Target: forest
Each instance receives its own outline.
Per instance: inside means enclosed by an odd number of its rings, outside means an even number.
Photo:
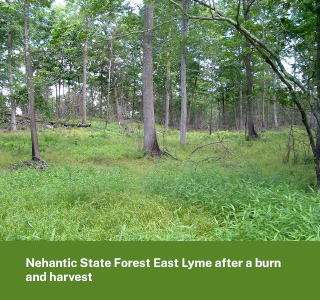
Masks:
[[[320,240],[320,0],[202,0],[129,1],[121,0],[0,0],[0,240],[93,240],[97,241],[150,240],[208,240],[212,241],[259,240]]]

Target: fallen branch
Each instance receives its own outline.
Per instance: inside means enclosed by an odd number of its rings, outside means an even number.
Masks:
[[[91,127],[91,123],[89,124],[83,124],[79,123],[78,122],[77,127]]]
[[[190,156],[194,153],[200,149],[211,145],[218,144],[222,145],[223,148],[231,154],[233,154],[222,144],[227,141],[221,140],[217,142],[214,142],[204,145],[198,147],[191,152]]]
[[[63,122],[63,126],[68,127],[91,127],[91,122],[90,124],[74,123],[69,123],[65,122],[64,124]]]
[[[168,152],[166,151],[161,152],[164,154],[162,155],[166,155],[169,156],[175,160],[182,162],[182,160],[177,157],[175,157]]]

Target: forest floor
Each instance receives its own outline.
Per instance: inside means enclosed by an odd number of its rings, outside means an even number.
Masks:
[[[188,132],[188,145],[179,145],[179,130],[170,130],[166,133],[158,126],[159,147],[171,153],[156,159],[145,158],[141,150],[143,143],[142,124],[130,123],[126,126],[112,124],[107,127],[96,119],[90,128],[66,128],[59,126],[50,130],[44,125],[39,131],[39,145],[42,158],[46,163],[34,164],[30,163],[31,155],[30,134],[27,129],[12,133],[0,130],[0,240],[113,240],[262,240],[320,240],[320,198],[317,190],[311,155],[305,143],[306,139],[301,129],[295,127],[295,139],[288,163],[284,163],[288,152],[288,128],[261,133],[258,140],[247,139],[244,133],[220,131],[210,135],[206,132]]]

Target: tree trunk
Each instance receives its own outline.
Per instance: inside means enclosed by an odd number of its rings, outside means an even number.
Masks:
[[[161,155],[161,151],[158,145],[155,127],[154,107],[153,92],[153,43],[152,38],[153,16],[154,4],[145,5],[144,32],[143,49],[143,105],[144,127],[144,150],[147,155],[156,156],[154,157]]]
[[[87,98],[86,100],[87,92],[87,52],[88,37],[87,39],[86,37],[84,46],[83,63],[83,79],[82,98],[82,124],[86,124],[86,106]]]
[[[317,45],[317,59],[316,63],[317,81],[317,105],[316,109],[318,110],[318,113],[320,113],[320,109],[319,105],[320,101],[320,0],[316,0],[316,14],[317,18],[316,31],[317,41],[316,39]],[[315,168],[317,180],[317,182],[319,190],[320,190],[320,168],[319,164],[320,160],[320,125],[319,118],[317,118],[317,128],[316,141],[316,145],[314,153]]]
[[[170,61],[168,61],[167,66],[166,84],[165,86],[166,94],[165,112],[165,130],[168,130],[169,128],[169,119],[170,101],[170,79],[171,75],[170,68]]]
[[[102,77],[102,69],[100,70],[99,83],[100,87],[99,102],[99,118],[102,118],[102,106],[103,92]]]
[[[108,77],[108,83],[107,98],[106,105],[107,109],[106,114],[106,126],[110,121],[110,104],[111,86],[111,75],[113,66],[112,64],[112,60],[113,48],[112,41],[109,48],[110,55],[109,60]]]
[[[60,109],[61,103],[60,105],[61,99],[61,79],[59,79],[58,82],[58,94],[56,100],[56,108],[57,118],[60,118],[61,116]]]
[[[36,124],[35,109],[34,89],[33,76],[30,48],[29,33],[29,1],[25,0],[24,5],[24,33],[25,51],[26,69],[27,81],[28,95],[29,103],[30,125],[31,134],[32,150],[32,160],[36,161],[40,161],[40,156],[38,144]]]
[[[265,71],[265,67],[264,65],[263,76],[263,86],[262,103],[262,131],[265,131],[266,130],[265,113],[265,106],[266,90],[266,84]]]
[[[70,118],[71,110],[71,106],[70,102],[71,102],[70,95],[71,91],[70,88],[71,90],[70,85],[70,79],[69,77],[67,82],[68,88],[67,98],[66,105],[66,119],[69,120]]]
[[[170,104],[170,90],[171,72],[171,68],[170,59],[169,48],[167,51],[167,66],[165,90],[166,94],[165,111],[165,123],[164,121],[165,127],[164,125],[166,131],[167,130],[169,129],[169,122]],[[168,40],[170,40],[171,36],[171,27],[169,30]]]
[[[210,116],[209,131],[210,136],[212,133],[212,129],[213,113],[213,99],[210,104]]]
[[[274,91],[273,96],[273,108],[274,118],[275,128],[278,129],[279,129],[278,119],[277,110],[277,102],[276,104],[277,99],[276,92],[277,84],[277,80],[276,73],[274,73],[273,76],[273,87]]]
[[[245,57],[246,76],[247,86],[247,123],[248,135],[252,137],[253,138],[257,138],[258,136],[254,129],[253,108],[253,84],[252,65],[251,67],[252,62],[252,58],[251,45],[248,39],[246,39],[246,45],[247,53]],[[249,10],[250,8],[247,3],[247,0],[243,0],[244,16],[245,22],[249,21],[250,19],[249,14]]]
[[[226,120],[225,103],[225,94],[224,87],[222,87],[221,94],[221,117],[222,115],[221,121],[222,129],[225,130],[226,130]]]
[[[176,126],[176,120],[175,107],[175,103],[174,98],[173,89],[170,90],[170,94],[171,110],[171,122],[174,129]]]
[[[185,44],[185,36],[187,35],[188,29],[188,20],[189,19],[184,16],[182,20],[182,27],[181,31],[182,35],[182,42],[181,65],[181,109],[180,132],[180,143],[182,144],[186,144],[187,140],[186,134],[187,130],[187,100],[186,77],[187,77],[186,70],[187,70],[186,63],[187,48]],[[182,0],[182,7],[184,11],[184,12],[188,12],[188,10],[189,0]]]
[[[116,116],[117,122],[118,124],[122,124],[123,122],[122,113],[121,104],[119,102],[118,91],[117,82],[115,79],[114,84],[114,93],[116,108]]]
[[[243,97],[242,86],[240,86],[239,95],[239,129],[242,130],[244,126],[243,119]]]
[[[7,24],[8,28],[7,35],[8,57],[8,61],[9,91],[9,100],[11,108],[11,131],[15,131],[17,130],[16,123],[16,105],[15,100],[13,97],[13,85],[12,64],[12,43],[11,28],[11,24],[10,15],[8,12],[7,17]],[[9,4],[11,4],[9,0],[5,1]]]

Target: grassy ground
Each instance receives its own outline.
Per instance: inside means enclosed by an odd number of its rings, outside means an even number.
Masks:
[[[49,165],[44,169],[21,166],[23,160],[30,160],[30,136],[28,131],[20,131],[16,133],[0,132],[0,240],[320,240],[320,198],[315,189],[315,179],[311,157],[304,156],[303,147],[299,150],[296,164],[282,162],[287,152],[288,130],[264,133],[257,141],[246,140],[244,133],[219,132],[210,136],[205,132],[188,132],[188,146],[179,145],[179,132],[174,130],[158,133],[159,145],[179,160],[166,156],[156,159],[144,158],[140,150],[143,144],[142,131],[139,124],[129,124],[129,128],[112,124],[107,128],[97,121],[91,128],[68,129],[59,127],[52,130],[39,130],[39,144],[42,157]],[[220,141],[226,142],[203,147],[191,154],[198,146]]]

